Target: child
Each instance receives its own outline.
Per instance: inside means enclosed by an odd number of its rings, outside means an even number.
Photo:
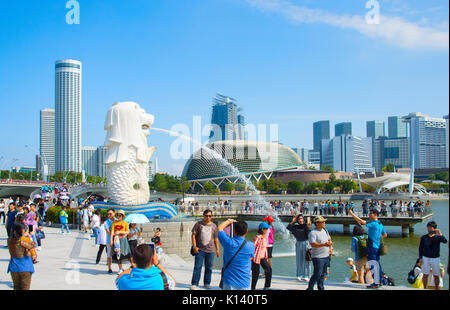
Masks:
[[[351,273],[351,277],[347,280],[353,283],[358,283],[358,276],[357,272],[356,267],[352,258],[348,258],[346,261],[347,265],[350,266]]]
[[[423,263],[422,259],[417,259],[416,264],[414,268],[414,271],[415,281],[412,285],[413,288],[422,289],[424,289],[423,280],[422,281],[423,275],[422,271],[421,269],[423,265]]]
[[[22,243],[23,242],[24,242],[28,244],[32,244],[33,246],[33,248],[27,250],[32,259],[33,264],[34,264],[38,263],[37,259],[36,248],[35,250],[36,244],[31,238],[29,233],[25,231],[21,237],[20,239]]]
[[[61,233],[64,234],[64,227],[65,227],[68,234],[70,233],[68,223],[68,215],[66,211],[66,207],[64,206],[63,206],[61,211],[60,212],[60,217],[61,229]]]
[[[267,235],[270,228],[270,225],[263,221],[259,226],[258,235],[254,238],[253,242],[255,245],[255,254],[252,260],[252,278],[251,289],[255,291],[259,275],[260,266],[263,267],[265,275],[265,282],[264,289],[266,290],[270,289],[271,283],[272,273],[272,269],[268,262],[268,256],[267,249],[268,239]]]

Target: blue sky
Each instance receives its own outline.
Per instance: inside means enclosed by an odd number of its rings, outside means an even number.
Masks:
[[[59,59],[72,58],[83,62],[83,95],[82,100],[83,146],[97,146],[103,143],[105,135],[103,125],[106,112],[115,101],[135,101],[156,117],[154,127],[170,129],[174,124],[183,123],[192,126],[193,115],[202,116],[204,126],[210,121],[212,98],[217,91],[236,98],[243,107],[247,123],[279,124],[279,141],[291,147],[312,147],[312,122],[329,118],[334,132],[334,123],[352,120],[354,134],[365,136],[365,122],[418,111],[438,117],[448,114],[449,90],[448,48],[449,2],[442,0],[379,0],[382,18],[380,25],[367,25],[364,21],[367,12],[365,0],[159,0],[80,0],[80,25],[70,25],[65,22],[67,0],[42,0],[37,1],[0,1],[0,94],[1,116],[0,167],[7,168],[12,158],[18,158],[17,165],[34,165],[34,154],[25,148],[25,143],[39,149],[39,110],[54,106],[54,62]],[[169,151],[173,138],[153,131],[149,144],[157,146],[160,170],[180,174],[185,160],[171,160]]]

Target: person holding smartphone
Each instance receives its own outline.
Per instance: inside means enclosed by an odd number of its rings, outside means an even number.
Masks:
[[[439,283],[440,267],[440,243],[447,243],[447,239],[443,235],[439,229],[437,229],[437,225],[435,221],[430,221],[427,225],[428,234],[422,236],[419,247],[419,258],[422,259],[423,263],[422,269],[423,273],[423,282],[424,288],[427,288],[428,282],[428,277],[430,273],[430,268],[432,271],[432,275],[434,278],[434,283]],[[438,286],[435,287],[438,289]]]

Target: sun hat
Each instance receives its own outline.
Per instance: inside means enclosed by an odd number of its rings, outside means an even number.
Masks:
[[[125,212],[122,210],[118,210],[114,213],[117,215],[117,214],[121,214],[121,215],[125,216]]]
[[[351,257],[347,258],[346,262],[347,261],[353,261],[353,258],[349,258]]]
[[[314,223],[319,222],[325,222],[327,221],[324,217],[320,216],[316,216],[314,219],[313,223],[314,221]]]
[[[264,221],[269,221],[271,223],[275,222],[274,221],[274,220],[270,215],[262,219]]]
[[[270,227],[270,225],[265,222],[261,222],[259,226],[259,229],[269,229]]]

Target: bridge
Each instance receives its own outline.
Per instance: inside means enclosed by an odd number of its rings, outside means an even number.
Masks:
[[[402,237],[409,237],[410,234],[414,232],[414,225],[420,223],[430,220],[433,216],[432,212],[418,214],[413,212],[406,215],[393,214],[389,211],[387,216],[379,216],[380,222],[385,226],[401,226],[402,230]],[[275,212],[273,210],[269,211],[256,210],[252,211],[226,210],[213,211],[213,222],[220,222],[229,219],[233,219],[247,221],[260,221],[268,215],[274,216]],[[343,225],[343,233],[346,235],[350,235],[350,225],[355,225],[356,221],[349,215],[320,215],[327,220],[327,224],[334,224]],[[276,212],[280,221],[290,223],[293,217],[296,213],[293,214],[288,211]],[[202,211],[196,210],[186,213],[187,215],[195,217],[199,219],[202,218]],[[362,216],[362,212],[355,211],[355,214],[363,220],[369,220],[369,217]],[[316,215],[311,212],[303,214],[306,217],[311,217],[311,221]]]
[[[19,196],[30,197],[34,191],[39,190],[43,186],[49,185],[49,183],[38,181],[13,180],[12,180],[0,180],[0,198],[4,198],[15,197]]]

